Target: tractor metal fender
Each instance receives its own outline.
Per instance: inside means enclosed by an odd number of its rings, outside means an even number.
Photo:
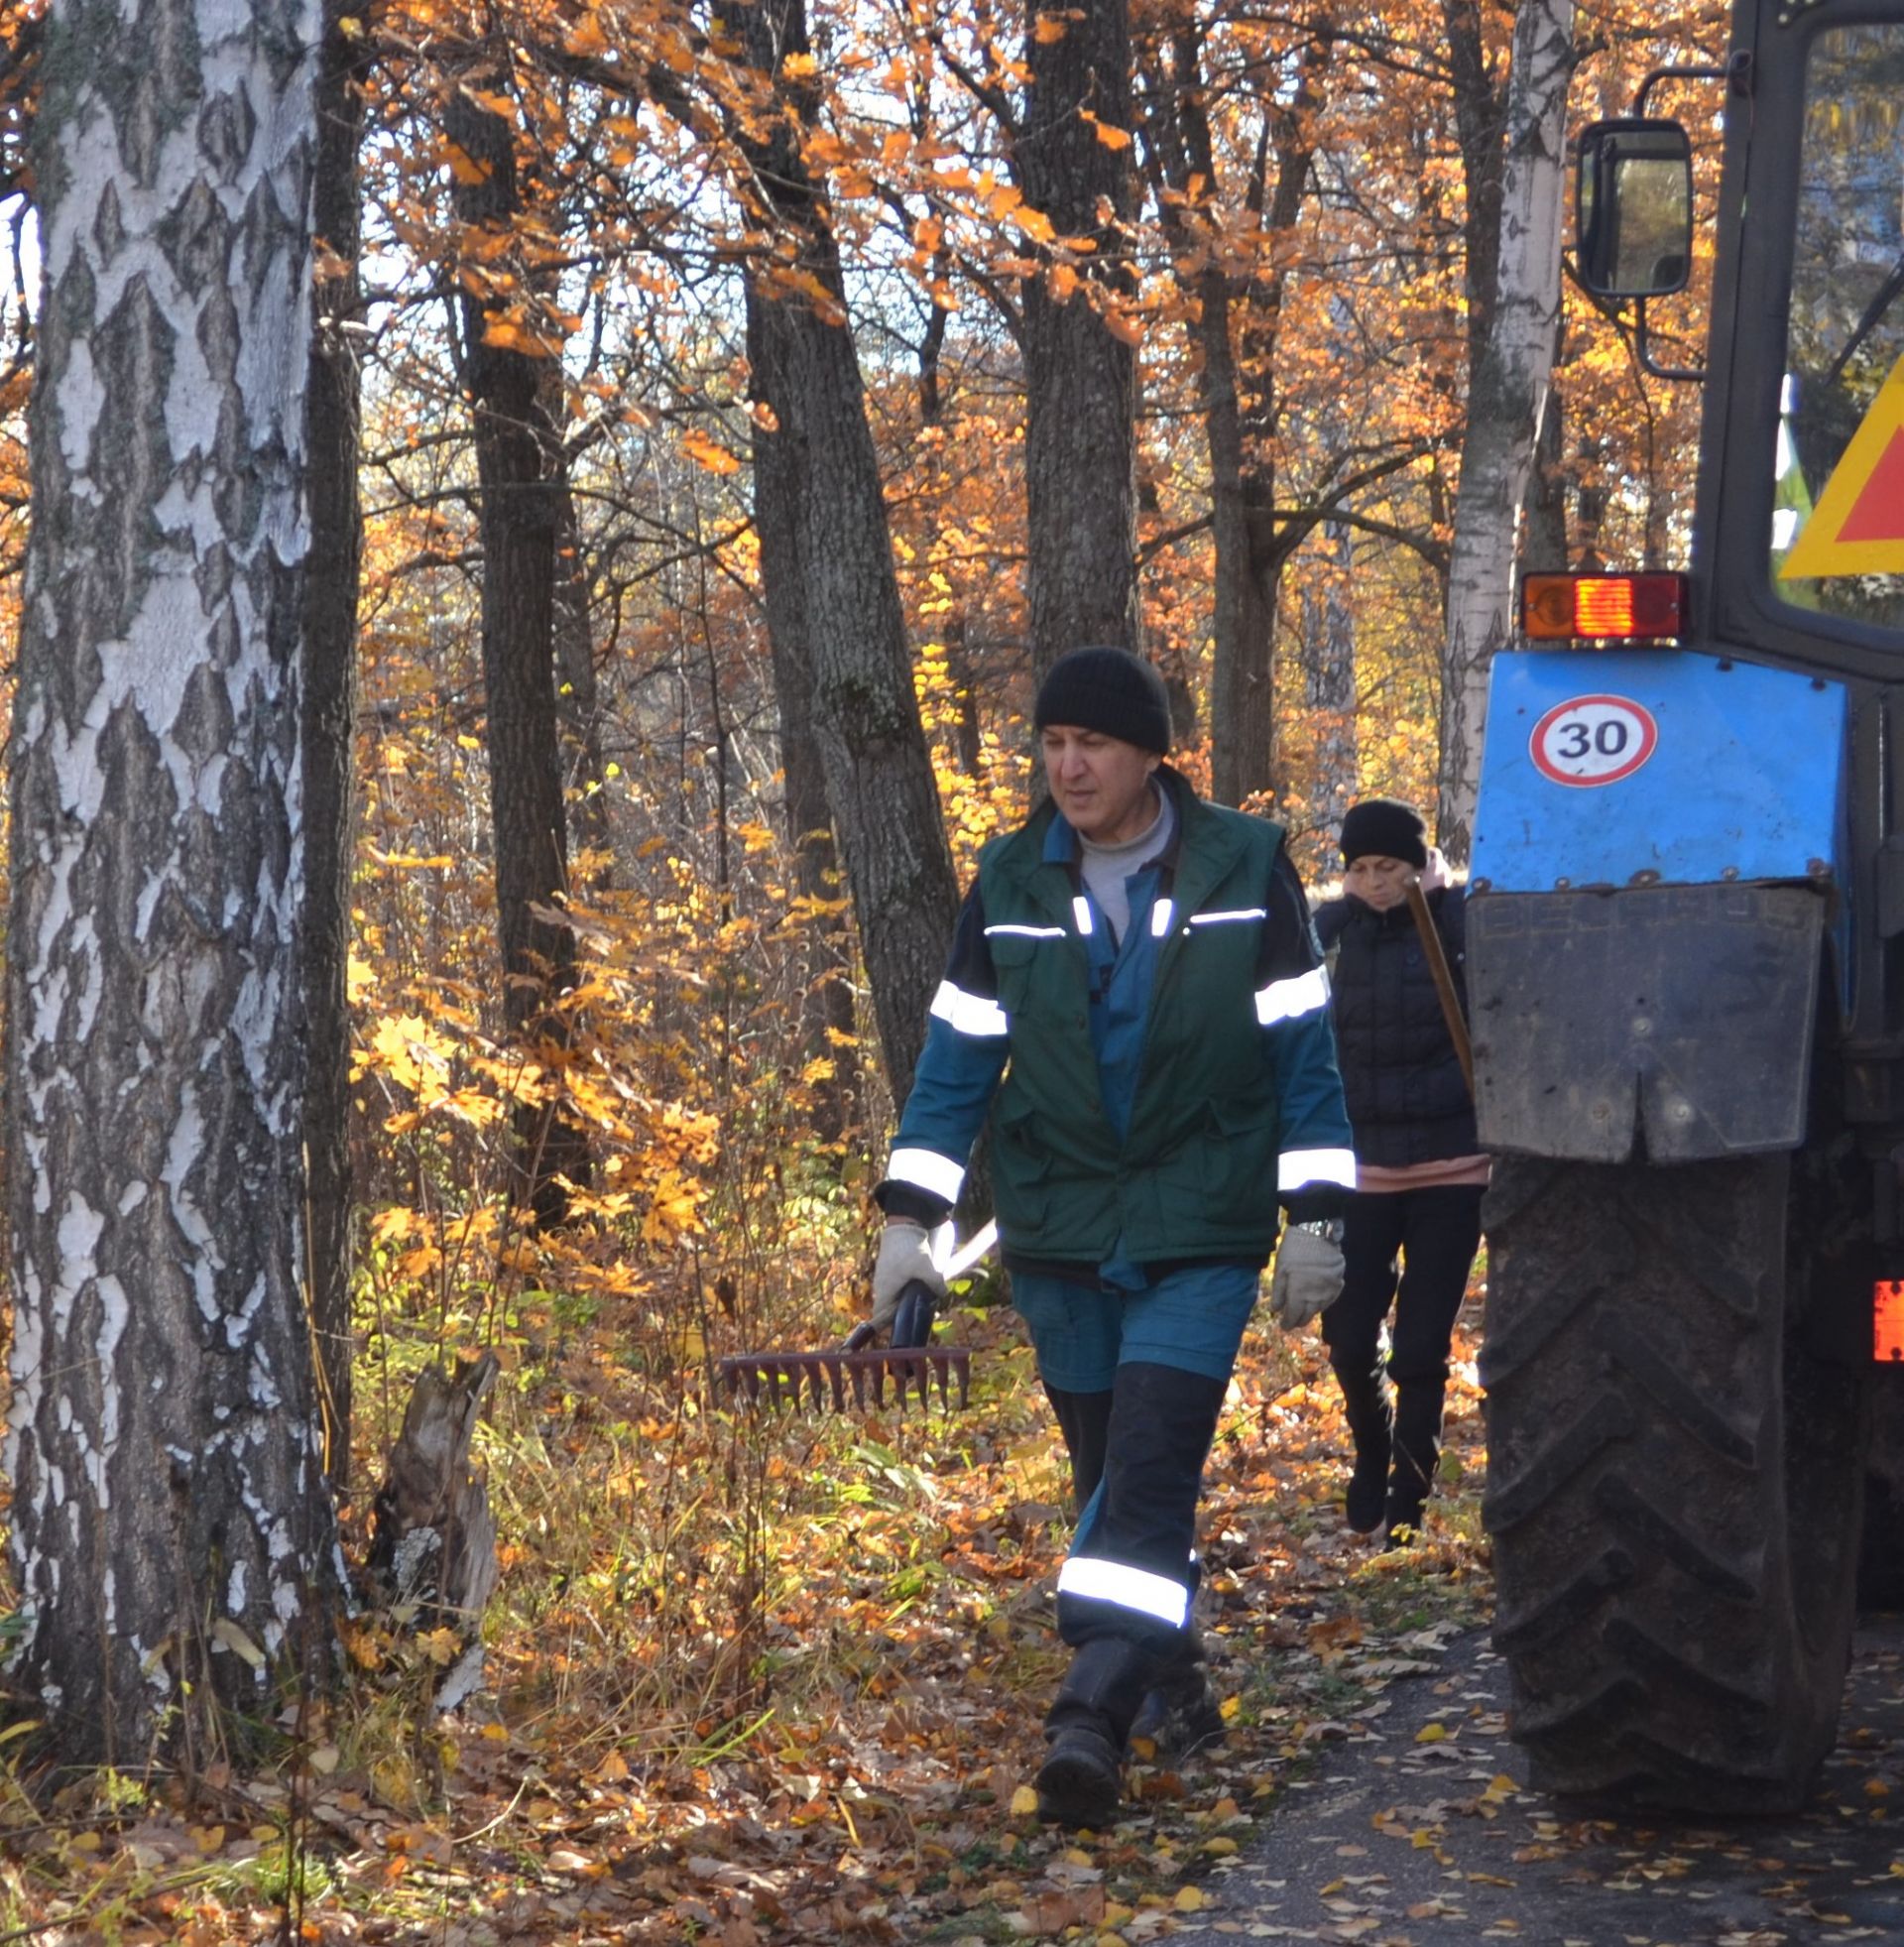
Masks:
[[[1475,899],[1468,917],[1468,978],[1480,1139],[1488,1151],[1599,1162],[1685,1161],[1798,1148],[1804,1138],[1827,901],[1810,887],[1723,885],[1620,892],[1488,895]]]
[[[1846,924],[1845,690],[1810,677],[1682,652],[1511,654],[1494,663],[1470,892],[1467,971],[1481,1142],[1490,1151],[1598,1162],[1684,1161],[1797,1148],[1803,1140],[1827,929]]]

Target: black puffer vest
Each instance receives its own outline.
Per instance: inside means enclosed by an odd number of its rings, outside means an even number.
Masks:
[[[1358,900],[1346,898],[1325,904],[1316,913],[1317,930],[1332,964],[1333,1013],[1341,1073],[1359,1160],[1391,1168],[1479,1153],[1474,1111],[1415,923],[1405,903],[1381,913]],[[1465,1009],[1465,908],[1462,890],[1443,887],[1426,896]]]

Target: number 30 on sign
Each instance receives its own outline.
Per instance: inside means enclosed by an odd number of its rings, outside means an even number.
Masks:
[[[1529,751],[1536,768],[1551,781],[1567,787],[1602,787],[1619,782],[1635,774],[1651,757],[1659,740],[1656,719],[1642,704],[1611,693],[1572,697],[1547,711],[1533,728]]]

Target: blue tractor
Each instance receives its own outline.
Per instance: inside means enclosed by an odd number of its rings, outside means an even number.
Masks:
[[[1691,142],[1682,126],[1644,112],[1664,73],[1696,73],[1723,99],[1725,133],[1696,515],[1686,575],[1529,577],[1523,589],[1525,650],[1497,659],[1476,819],[1467,966],[1482,1141],[1498,1156],[1487,1227],[1490,1267],[1483,1376],[1490,1446],[1485,1513],[1497,1574],[1496,1640],[1511,1669],[1513,1733],[1540,1788],[1628,1807],[1733,1812],[1790,1808],[1834,1741],[1859,1583],[1896,1578],[1903,1352],[1889,1301],[1904,1296],[1904,0],[1736,0],[1732,45],[1722,66],[1661,72],[1641,92],[1637,113],[1582,132],[1579,144],[1577,278],[1605,299],[1646,303],[1685,286],[1692,255]]]

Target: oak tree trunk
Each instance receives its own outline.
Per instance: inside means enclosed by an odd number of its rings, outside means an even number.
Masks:
[[[1216,801],[1233,805],[1272,782],[1275,758],[1273,665],[1275,591],[1283,556],[1276,547],[1272,468],[1266,459],[1252,466],[1248,456],[1243,406],[1233,341],[1232,279],[1215,269],[1199,278],[1202,302],[1195,334],[1203,357],[1204,416],[1211,470],[1213,553],[1212,793]]]
[[[1355,533],[1348,520],[1330,519],[1317,531],[1313,572],[1303,598],[1303,681],[1314,734],[1315,776],[1310,795],[1312,823],[1325,842],[1320,855],[1332,873],[1337,859],[1332,842],[1359,791],[1359,743],[1357,717],[1357,642],[1354,604]],[[1359,434],[1358,401],[1345,396],[1320,428],[1332,474],[1339,474]],[[1334,353],[1347,369],[1355,354],[1356,316],[1346,294],[1330,302]]]
[[[1205,46],[1194,22],[1173,35],[1169,75],[1159,82],[1159,113],[1151,142],[1157,168],[1177,199],[1159,198],[1181,254],[1204,263],[1185,280],[1195,303],[1194,336],[1202,367],[1202,408],[1210,457],[1214,566],[1211,709],[1212,796],[1234,805],[1275,786],[1275,623],[1281,575],[1310,524],[1279,521],[1275,509],[1276,361],[1285,277],[1279,267],[1243,277],[1224,268],[1183,225],[1179,213],[1195,194],[1213,226],[1222,220],[1216,197],[1219,161],[1206,102]],[[1329,55],[1327,39],[1319,39],[1305,56],[1296,91],[1287,104],[1265,103],[1254,172],[1242,198],[1260,237],[1278,239],[1292,232],[1308,192],[1315,159],[1311,123]]]
[[[602,712],[592,630],[589,575],[579,518],[572,489],[561,366],[555,360],[543,360],[539,383],[540,408],[551,430],[550,454],[556,510],[556,549],[553,606],[554,668],[563,788],[572,837],[578,850],[595,854],[584,879],[586,893],[595,897],[613,889],[613,833],[609,815]]]
[[[1026,587],[1033,669],[1038,676],[1064,652],[1089,643],[1138,648],[1141,621],[1136,571],[1135,352],[1087,295],[1094,284],[1112,308],[1133,294],[1130,230],[1138,201],[1131,160],[1130,39],[1128,0],[1079,0],[1078,6],[1054,10],[1030,6],[1024,57],[1031,83],[1011,151],[1014,177],[1027,201],[1051,221],[1059,238],[1090,237],[1097,248],[1079,261],[1082,277],[1031,276],[1024,281],[1021,304],[1025,384]],[[1039,23],[1063,27],[1054,39],[1039,36]]]
[[[327,1471],[339,1489],[348,1484],[352,1358],[350,1310],[352,1181],[348,1141],[350,1035],[346,979],[350,922],[357,613],[362,537],[359,489],[360,386],[353,327],[362,321],[359,152],[363,126],[364,38],[341,28],[352,0],[327,0],[316,77],[317,144],[312,218],[322,257],[316,278],[306,426],[310,545],[304,583],[302,772],[305,862],[303,1015],[307,1055],[305,1144],[309,1181],[309,1304],[325,1416]]]
[[[481,615],[487,743],[505,1022],[514,1035],[560,1049],[569,1028],[555,1005],[574,985],[576,960],[573,930],[553,915],[568,892],[566,834],[554,674],[554,619],[561,505],[550,426],[541,399],[543,359],[515,347],[503,295],[481,289],[463,296],[463,385],[471,401],[478,470],[483,566]],[[454,197],[457,220],[506,263],[508,231],[522,207],[512,128],[504,118],[457,87],[445,105],[445,130],[470,165],[457,175]],[[584,1132],[554,1108],[531,1099],[517,1113],[517,1195],[543,1225],[561,1222],[569,1200],[560,1178],[585,1182],[590,1164]]]
[[[755,441],[762,490],[780,499],[769,522],[787,522],[779,558],[797,563],[811,690],[813,736],[851,891],[889,1084],[896,1101],[908,1093],[956,913],[958,894],[929,753],[920,720],[880,474],[832,230],[822,195],[799,156],[797,134],[806,98],[802,82],[780,71],[785,56],[809,53],[802,0],[762,0],[739,23],[751,65],[777,80],[777,126],[771,138],[747,143],[772,218],[791,251],[791,267],[752,262],[747,275],[754,391],[767,412]]]
[[[793,855],[793,889],[816,915],[802,922],[811,950],[804,958],[799,1043],[808,1058],[831,1061],[833,1074],[815,1089],[817,1134],[837,1141],[849,1122],[857,1074],[852,1045],[854,1011],[848,976],[850,949],[842,914],[820,911],[839,902],[841,879],[822,765],[814,737],[811,652],[806,617],[804,572],[799,549],[796,470],[786,438],[756,430],[754,462],[755,519],[761,553],[762,592],[776,706],[786,838]],[[771,301],[752,289],[746,299],[750,365],[758,376],[771,356]]]
[[[298,934],[305,894],[299,791],[301,579],[309,538],[303,494],[318,6],[311,0],[235,9],[206,0],[68,0],[50,14],[37,159],[45,273],[31,437],[33,502],[14,735],[7,1115],[13,1261],[11,1543],[25,1629],[15,1672],[38,1694],[62,1758],[138,1764],[162,1742],[190,1763],[225,1723],[215,1709],[264,1714],[293,1670],[321,1681],[333,1591],[334,1528],[322,1471],[305,1299],[302,991]]]

